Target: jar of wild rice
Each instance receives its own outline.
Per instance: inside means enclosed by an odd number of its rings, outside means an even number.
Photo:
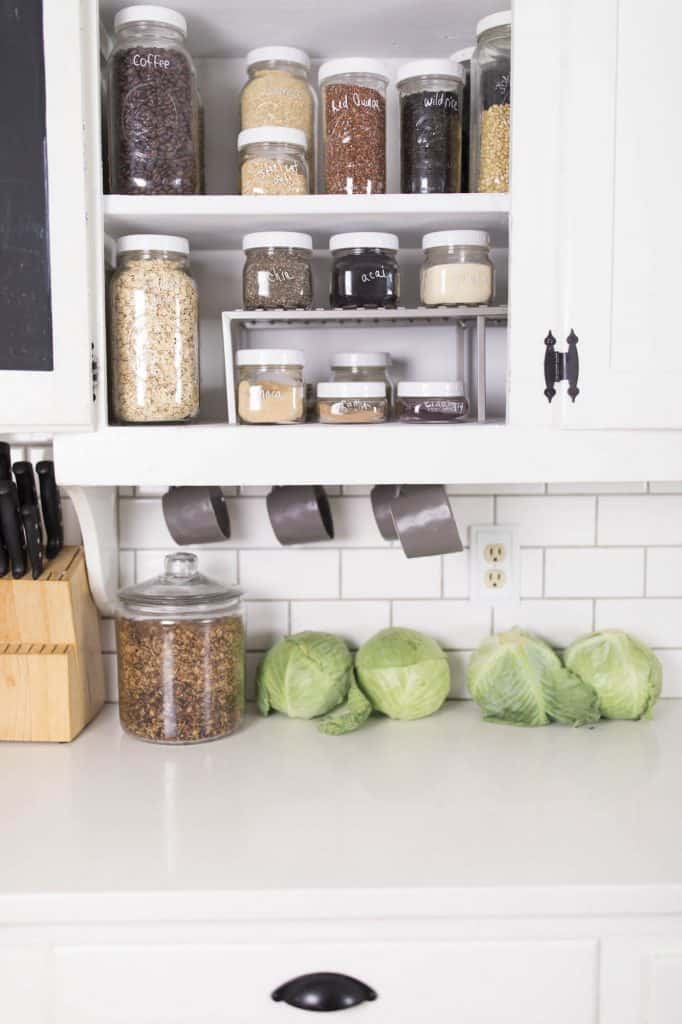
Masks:
[[[243,240],[243,247],[246,257],[243,273],[243,302],[245,310],[266,309],[308,309],[312,308],[313,292],[311,261],[313,245],[311,235],[297,232],[257,232],[246,235]]]
[[[460,191],[461,179],[463,69],[447,60],[437,59],[424,59],[410,62],[399,69],[397,80],[400,103],[400,126],[401,192],[422,194],[435,193],[451,193]]]
[[[471,123],[470,192],[508,192],[510,167],[511,75],[511,11],[501,11],[481,19],[477,26],[477,45],[471,63]]]
[[[238,146],[240,165],[241,195],[300,195],[309,193],[309,177],[306,150],[306,135],[300,130],[277,126],[248,129],[241,131],[238,137]]]
[[[324,140],[324,171],[325,191],[329,194],[373,194],[386,192],[386,88],[389,77],[384,65],[380,61],[363,58],[347,58],[327,61],[319,68],[319,81],[322,97]]]

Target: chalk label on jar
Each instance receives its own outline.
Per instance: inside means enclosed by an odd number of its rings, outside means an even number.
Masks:
[[[417,405],[417,410],[421,408],[430,413],[448,413],[458,415],[462,415],[465,410],[465,404],[463,400],[455,399],[436,399],[434,400],[425,400]]]
[[[331,112],[335,114],[349,109],[350,105],[358,108],[362,108],[378,112],[381,110],[380,99],[374,96],[363,96],[357,92],[353,92],[350,94],[346,93],[343,97],[331,100]]]
[[[501,103],[509,103],[510,93],[510,74],[506,73],[499,76],[495,83],[495,92]]]
[[[458,112],[459,108],[458,96],[450,92],[436,92],[432,93],[425,93],[423,103],[425,108],[441,107],[446,111]]]
[[[250,401],[257,407],[269,401],[279,401],[283,396],[282,390],[278,388],[267,387],[258,385],[254,385],[250,387]]]
[[[383,265],[373,270],[361,273],[361,281],[364,283],[369,283],[376,280],[387,279],[389,275]]]
[[[132,59],[132,63],[134,67],[165,69],[170,68],[170,59],[162,57],[158,54],[151,54],[143,55],[135,52]]]
[[[267,272],[267,279],[269,283],[281,283],[294,280],[294,275],[289,271],[285,269],[273,269]]]

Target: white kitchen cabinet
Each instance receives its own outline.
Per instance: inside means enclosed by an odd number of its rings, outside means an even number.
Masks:
[[[599,1024],[678,1024],[682,1017],[682,937],[677,930],[668,930],[634,939],[613,939],[605,942],[602,950],[601,991],[600,1001],[602,1014]]]

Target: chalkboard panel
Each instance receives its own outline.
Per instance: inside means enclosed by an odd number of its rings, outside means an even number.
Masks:
[[[0,124],[2,131],[0,150],[0,370],[22,370],[49,371],[53,369],[53,355],[50,283],[44,52],[43,47],[42,0],[0,0]]]

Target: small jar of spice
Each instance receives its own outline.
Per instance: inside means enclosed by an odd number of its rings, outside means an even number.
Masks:
[[[455,230],[427,233],[422,241],[425,257],[420,278],[421,303],[426,306],[488,305],[491,301],[494,289],[494,271],[490,256],[490,240],[487,232],[478,230]]]
[[[460,66],[445,60],[430,59],[410,62],[399,69],[397,80],[400,102],[401,148],[401,192],[422,194],[459,192],[461,184],[462,119],[462,97],[464,74]]]
[[[305,360],[304,353],[299,350],[253,349],[237,350],[236,359],[239,374],[238,395],[238,411],[240,422],[250,424],[287,424],[304,422],[306,410],[303,371]]]
[[[327,61],[319,68],[319,80],[322,96],[324,139],[324,169],[325,191],[329,194],[376,194],[386,192],[386,86],[390,77],[381,61],[364,58],[347,58]]]
[[[323,382],[317,384],[317,409],[319,422],[329,424],[371,424],[385,422],[388,416],[388,402],[386,384],[366,382],[343,383],[337,382]]]
[[[398,418],[401,422],[414,423],[451,423],[466,417],[470,409],[461,380],[442,382],[413,382],[405,381],[399,382],[397,389],[396,412]]]
[[[310,235],[296,232],[257,232],[246,235],[243,240],[243,247],[246,257],[243,273],[243,302],[245,310],[266,309],[309,309],[312,305],[313,291],[311,261],[313,243]]]
[[[238,137],[238,149],[240,157],[241,195],[302,195],[309,193],[309,180],[306,150],[306,136],[301,130],[276,126],[242,130]]]
[[[362,233],[344,233],[332,236],[329,245],[333,258],[331,276],[330,303],[333,308],[396,308],[400,294],[400,278],[397,254],[399,247],[398,236],[388,233],[366,232]]]

